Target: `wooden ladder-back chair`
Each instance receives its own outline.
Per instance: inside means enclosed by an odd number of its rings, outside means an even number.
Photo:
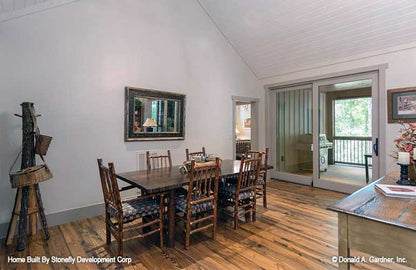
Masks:
[[[206,156],[206,154],[205,147],[202,147],[202,151],[193,152],[189,152],[189,150],[190,149],[186,148],[186,161],[190,161],[190,157],[199,156]]]
[[[178,197],[176,200],[176,205],[177,213],[184,213],[183,218],[185,222],[185,249],[189,249],[190,239],[190,235],[201,230],[212,229],[212,236],[215,241],[216,237],[217,209],[218,188],[220,164],[220,160],[217,156],[216,161],[214,161],[203,163],[196,163],[195,160],[191,160],[190,181],[187,196],[185,197]],[[198,226],[202,222],[210,222],[209,224]],[[192,229],[193,225],[196,228]]]
[[[167,154],[165,155],[150,155],[149,151],[146,152],[146,156],[147,170],[150,171],[156,169],[167,168],[171,169],[172,167],[171,151],[167,149]],[[164,214],[166,218],[167,216],[168,195],[166,196],[165,199]],[[178,194],[186,194],[186,191],[181,188],[178,188]],[[142,194],[145,194],[144,190],[143,192],[142,190]],[[165,224],[167,221],[167,219],[165,219]]]
[[[267,208],[267,191],[266,187],[267,175],[268,157],[269,153],[269,148],[266,148],[265,151],[259,151],[251,150],[247,151],[247,155],[251,158],[259,158],[259,154],[263,155],[262,156],[262,166],[260,169],[259,176],[256,189],[256,193],[257,199],[262,198],[263,198],[263,207]]]
[[[104,166],[101,158],[97,159],[101,181],[105,204],[106,214],[105,218],[106,228],[106,243],[111,245],[111,234],[116,238],[118,246],[118,256],[123,256],[123,241],[131,240],[137,238],[141,238],[159,232],[160,238],[160,246],[163,247],[163,224],[162,220],[163,214],[163,194],[157,199],[155,194],[150,194],[123,201],[121,200],[120,191],[118,187],[115,171],[113,163],[109,163],[107,168]],[[158,225],[158,228],[152,230],[147,232],[139,233],[138,229],[149,229],[153,225]],[[125,227],[125,224],[135,221],[140,218],[143,218],[141,223]],[[143,219],[146,217],[154,217],[150,222],[144,223]]]
[[[146,152],[146,156],[147,168],[148,170],[160,168],[171,168],[172,166],[171,154],[170,150],[167,150],[167,155],[150,155],[150,152],[148,151]]]
[[[241,160],[238,180],[237,184],[227,185],[221,188],[219,192],[220,203],[223,208],[229,206],[233,207],[234,229],[238,228],[238,220],[239,208],[242,208],[246,218],[251,215],[251,220],[254,222],[256,218],[255,216],[256,212],[256,184],[258,179],[261,163],[261,152],[258,158],[246,158],[244,154]]]

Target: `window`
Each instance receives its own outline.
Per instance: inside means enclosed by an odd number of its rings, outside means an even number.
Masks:
[[[371,122],[372,118],[371,113],[372,106],[371,97],[367,97],[363,98],[356,98],[336,100],[334,102],[334,135],[337,136],[360,137],[371,137],[372,132],[371,127],[372,127]]]

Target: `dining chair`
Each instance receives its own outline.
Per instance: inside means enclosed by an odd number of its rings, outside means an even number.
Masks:
[[[205,147],[202,147],[202,151],[193,152],[189,152],[189,150],[190,149],[186,148],[186,161],[190,161],[191,157],[200,156],[206,156],[206,154]]]
[[[150,151],[146,151],[146,156],[147,170],[150,171],[154,169],[165,168],[172,168],[172,163],[171,154],[170,150],[167,150],[167,154],[165,155],[150,155]],[[164,216],[167,217],[167,213],[168,197],[165,197],[164,202]],[[188,192],[181,187],[177,189],[177,193],[180,194],[187,194],[185,193]],[[142,194],[145,194],[146,192],[142,190]],[[167,222],[167,218],[164,218],[165,222]]]
[[[167,154],[165,155],[150,155],[150,153],[148,150],[146,153],[146,158],[147,168],[148,170],[160,168],[171,168],[172,166],[171,154],[170,150],[167,150]]]
[[[217,209],[218,188],[220,164],[220,159],[217,157],[215,161],[200,163],[196,163],[195,160],[191,160],[190,179],[187,196],[180,196],[176,198],[176,207],[178,219],[183,219],[185,223],[185,249],[188,249],[190,244],[190,235],[201,230],[212,229],[212,236],[215,241],[216,237]],[[201,222],[205,222],[206,225],[202,226]],[[179,216],[183,212],[183,217]],[[206,222],[211,222],[207,224]]]
[[[257,199],[262,198],[263,198],[263,207],[267,208],[267,194],[266,190],[267,170],[268,162],[269,148],[266,148],[265,151],[248,150],[247,152],[247,156],[251,158],[259,158],[260,154],[261,154],[263,166],[260,169],[259,175],[256,187],[256,193]]]
[[[242,208],[246,218],[250,216],[253,223],[255,221],[256,207],[256,185],[259,175],[262,154],[259,152],[259,158],[246,158],[244,154],[242,156],[237,184],[230,184],[220,188],[219,191],[219,198],[221,207],[225,210],[229,206],[233,208],[232,215],[234,219],[234,229],[238,228],[238,220],[239,208]]]
[[[123,256],[123,242],[129,240],[140,238],[159,232],[160,240],[160,246],[163,247],[163,194],[158,196],[154,194],[149,194],[122,201],[118,186],[114,166],[112,162],[108,163],[108,167],[104,166],[101,158],[97,159],[105,204],[106,216],[105,214],[106,232],[106,244],[111,245],[111,234],[116,238],[118,247],[118,256]],[[127,227],[123,226],[139,219],[142,219],[140,223]],[[158,224],[158,227],[150,231],[152,225]],[[144,222],[145,218],[151,218],[149,222]],[[143,233],[138,232],[141,228]]]

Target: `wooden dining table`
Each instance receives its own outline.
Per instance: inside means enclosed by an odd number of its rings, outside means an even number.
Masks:
[[[155,193],[168,192],[169,196],[168,213],[168,247],[174,247],[175,243],[175,213],[176,203],[175,199],[176,193],[176,189],[189,184],[190,179],[189,175],[180,173],[180,166],[173,166],[170,168],[161,168],[149,170],[143,170],[119,173],[116,174],[117,178],[148,193]],[[240,167],[240,160],[223,160],[221,164],[220,177],[223,181],[226,177],[238,175]],[[272,166],[268,166],[267,170],[273,168]]]

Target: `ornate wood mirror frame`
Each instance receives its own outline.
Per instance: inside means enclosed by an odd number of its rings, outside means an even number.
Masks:
[[[185,95],[181,94],[154,90],[130,87],[126,87],[125,98],[125,141],[138,141],[161,140],[184,140],[185,136]]]

